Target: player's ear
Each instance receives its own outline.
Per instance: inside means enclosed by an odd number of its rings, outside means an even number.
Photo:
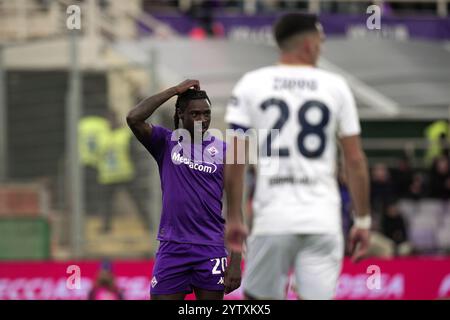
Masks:
[[[312,48],[313,44],[310,37],[306,36],[303,40],[302,46],[305,53],[309,55],[312,53]]]

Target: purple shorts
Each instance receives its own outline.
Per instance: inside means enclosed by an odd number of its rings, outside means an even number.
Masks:
[[[156,259],[153,271],[153,277],[151,281],[151,294],[158,295],[163,295],[178,293],[191,293],[194,287],[206,290],[217,291],[224,291],[224,273],[227,263],[227,253],[224,246],[201,245],[184,243],[179,243],[168,241],[161,241],[156,255]]]

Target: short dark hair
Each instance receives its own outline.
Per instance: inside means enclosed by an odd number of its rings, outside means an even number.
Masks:
[[[178,108],[182,111],[184,111],[188,105],[190,100],[195,100],[206,99],[209,103],[211,106],[211,102],[205,90],[200,90],[188,89],[188,90],[178,96],[175,106],[176,107],[174,117],[174,123],[175,129],[178,129],[179,125]]]
[[[289,13],[282,16],[277,20],[274,26],[273,31],[275,39],[279,48],[283,49],[285,46],[286,40],[289,40],[292,36],[312,31],[317,31],[318,16],[314,14],[297,12],[298,13]]]

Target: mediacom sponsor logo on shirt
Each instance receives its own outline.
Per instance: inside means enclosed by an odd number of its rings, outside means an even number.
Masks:
[[[177,165],[184,164],[188,166],[191,169],[202,172],[207,173],[215,173],[217,169],[216,165],[212,163],[208,163],[204,162],[200,163],[195,162],[188,158],[183,156],[179,153],[177,152],[173,152],[172,155],[172,162]]]

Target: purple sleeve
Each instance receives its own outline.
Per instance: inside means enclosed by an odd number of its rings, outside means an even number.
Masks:
[[[149,143],[145,147],[155,159],[158,164],[162,161],[162,157],[166,148],[168,144],[168,140],[171,134],[171,131],[163,127],[155,125],[152,125],[152,130],[151,137]]]

